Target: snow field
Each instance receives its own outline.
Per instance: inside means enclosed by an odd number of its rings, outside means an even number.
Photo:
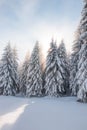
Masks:
[[[76,98],[74,97],[55,98],[46,97],[40,98],[26,98],[10,97],[0,96],[0,130],[85,130],[87,127],[87,104],[84,104],[76,102]]]

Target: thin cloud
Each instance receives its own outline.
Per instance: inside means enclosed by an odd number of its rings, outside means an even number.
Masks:
[[[57,3],[61,1],[61,0],[47,0],[7,0],[0,0],[0,51],[2,54],[3,49],[8,41],[10,40],[10,41],[13,47],[15,43],[18,48],[18,51],[20,59],[23,59],[28,49],[31,51],[29,52],[31,52],[36,41],[38,39],[43,47],[44,53],[45,53],[49,46],[50,41],[53,36],[58,43],[59,44],[62,38],[63,38],[66,44],[67,50],[70,50],[73,41],[73,37],[74,31],[75,31],[80,18],[80,11],[79,12],[77,15],[73,8],[73,12],[69,12],[71,13],[71,16],[68,15],[67,12],[69,10],[67,6],[71,4],[73,0],[65,0],[67,1],[63,0],[62,1],[62,5],[56,5],[58,6],[53,7],[52,3],[54,2],[54,6],[56,2],[57,1]],[[61,11],[62,9],[66,10],[66,15],[63,15],[62,12],[58,12],[60,7],[61,6]],[[72,16],[73,14],[79,17],[76,18],[78,19],[73,20],[75,19],[72,20]],[[81,3],[78,5],[81,6]],[[78,0],[78,4],[80,0]],[[80,10],[81,10],[80,6],[79,9]]]

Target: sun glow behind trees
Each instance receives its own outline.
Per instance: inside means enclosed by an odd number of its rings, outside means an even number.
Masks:
[[[75,28],[76,30],[77,24],[79,22],[73,23],[70,24],[70,22],[62,23],[58,25],[58,24],[55,23],[51,24],[42,22],[37,24],[37,28],[36,25],[34,29],[33,27],[31,32],[26,32],[28,33],[21,32],[18,34],[17,35],[14,31],[14,35],[12,34],[10,34],[10,38],[8,35],[8,38],[4,37],[6,38],[2,41],[0,41],[0,44],[2,44],[0,50],[0,55],[3,51],[3,49],[10,40],[10,43],[12,47],[16,46],[18,52],[18,56],[20,61],[24,60],[24,58],[26,54],[26,53],[29,49],[30,54],[31,53],[36,42],[38,40],[42,49],[43,55],[46,56],[47,51],[49,48],[50,43],[52,38],[56,41],[57,41],[57,45],[59,45],[62,39],[64,40],[66,47],[67,52],[70,52],[71,50],[71,48],[73,43],[74,37],[73,39]],[[9,41],[7,40],[9,37]]]

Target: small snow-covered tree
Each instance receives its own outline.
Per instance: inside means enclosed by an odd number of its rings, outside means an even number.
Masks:
[[[26,89],[27,77],[29,64],[29,60],[30,56],[29,58],[29,52],[28,52],[25,58],[24,63],[23,63],[21,68],[20,71],[20,91],[23,96],[27,95],[26,94]]]
[[[15,81],[14,76],[14,67],[13,69],[14,65],[13,56],[12,50],[10,44],[8,44],[5,49],[3,55],[3,56],[1,60],[0,73],[0,87],[3,87],[3,94],[6,95],[15,95],[16,93],[16,87],[15,83],[14,79]]]
[[[60,71],[61,69],[61,65],[60,67],[61,63],[57,53],[57,47],[53,40],[52,41],[50,44],[50,49],[49,49],[46,61],[45,76],[45,83],[46,95],[55,96],[59,96],[63,94],[64,92],[65,94],[65,89],[64,89],[62,76]]]
[[[37,41],[36,44],[34,48],[30,58],[28,71],[27,78],[27,85],[26,83],[27,87],[26,94],[28,97],[33,96],[40,96],[41,95],[42,85],[42,74],[41,65],[40,50],[39,44]]]
[[[63,72],[61,72],[62,77],[64,86],[67,93],[69,89],[69,66],[67,54],[64,42],[62,40],[61,43],[58,48],[58,56],[60,60],[61,63],[61,67]]]

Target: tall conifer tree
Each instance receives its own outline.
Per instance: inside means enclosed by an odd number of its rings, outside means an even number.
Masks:
[[[15,79],[16,75],[16,71],[15,66],[14,60],[15,62],[14,57],[14,55],[11,47],[10,44],[8,44],[5,49],[1,60],[0,73],[0,87],[3,87],[3,94],[6,95],[15,95],[17,91],[17,83],[16,85],[17,81],[16,83],[16,77]]]
[[[28,97],[33,96],[41,96],[42,84],[42,74],[41,65],[40,50],[39,44],[37,41],[36,44],[34,48],[30,58],[28,71],[27,78],[27,89],[26,94]]]
[[[57,49],[57,47],[53,40],[52,41],[50,44],[50,49],[49,49],[46,61],[45,77],[45,83],[46,95],[55,96],[57,97],[60,96],[65,93],[65,91],[63,83],[63,78],[61,74],[62,71],[60,59],[58,56]]]

